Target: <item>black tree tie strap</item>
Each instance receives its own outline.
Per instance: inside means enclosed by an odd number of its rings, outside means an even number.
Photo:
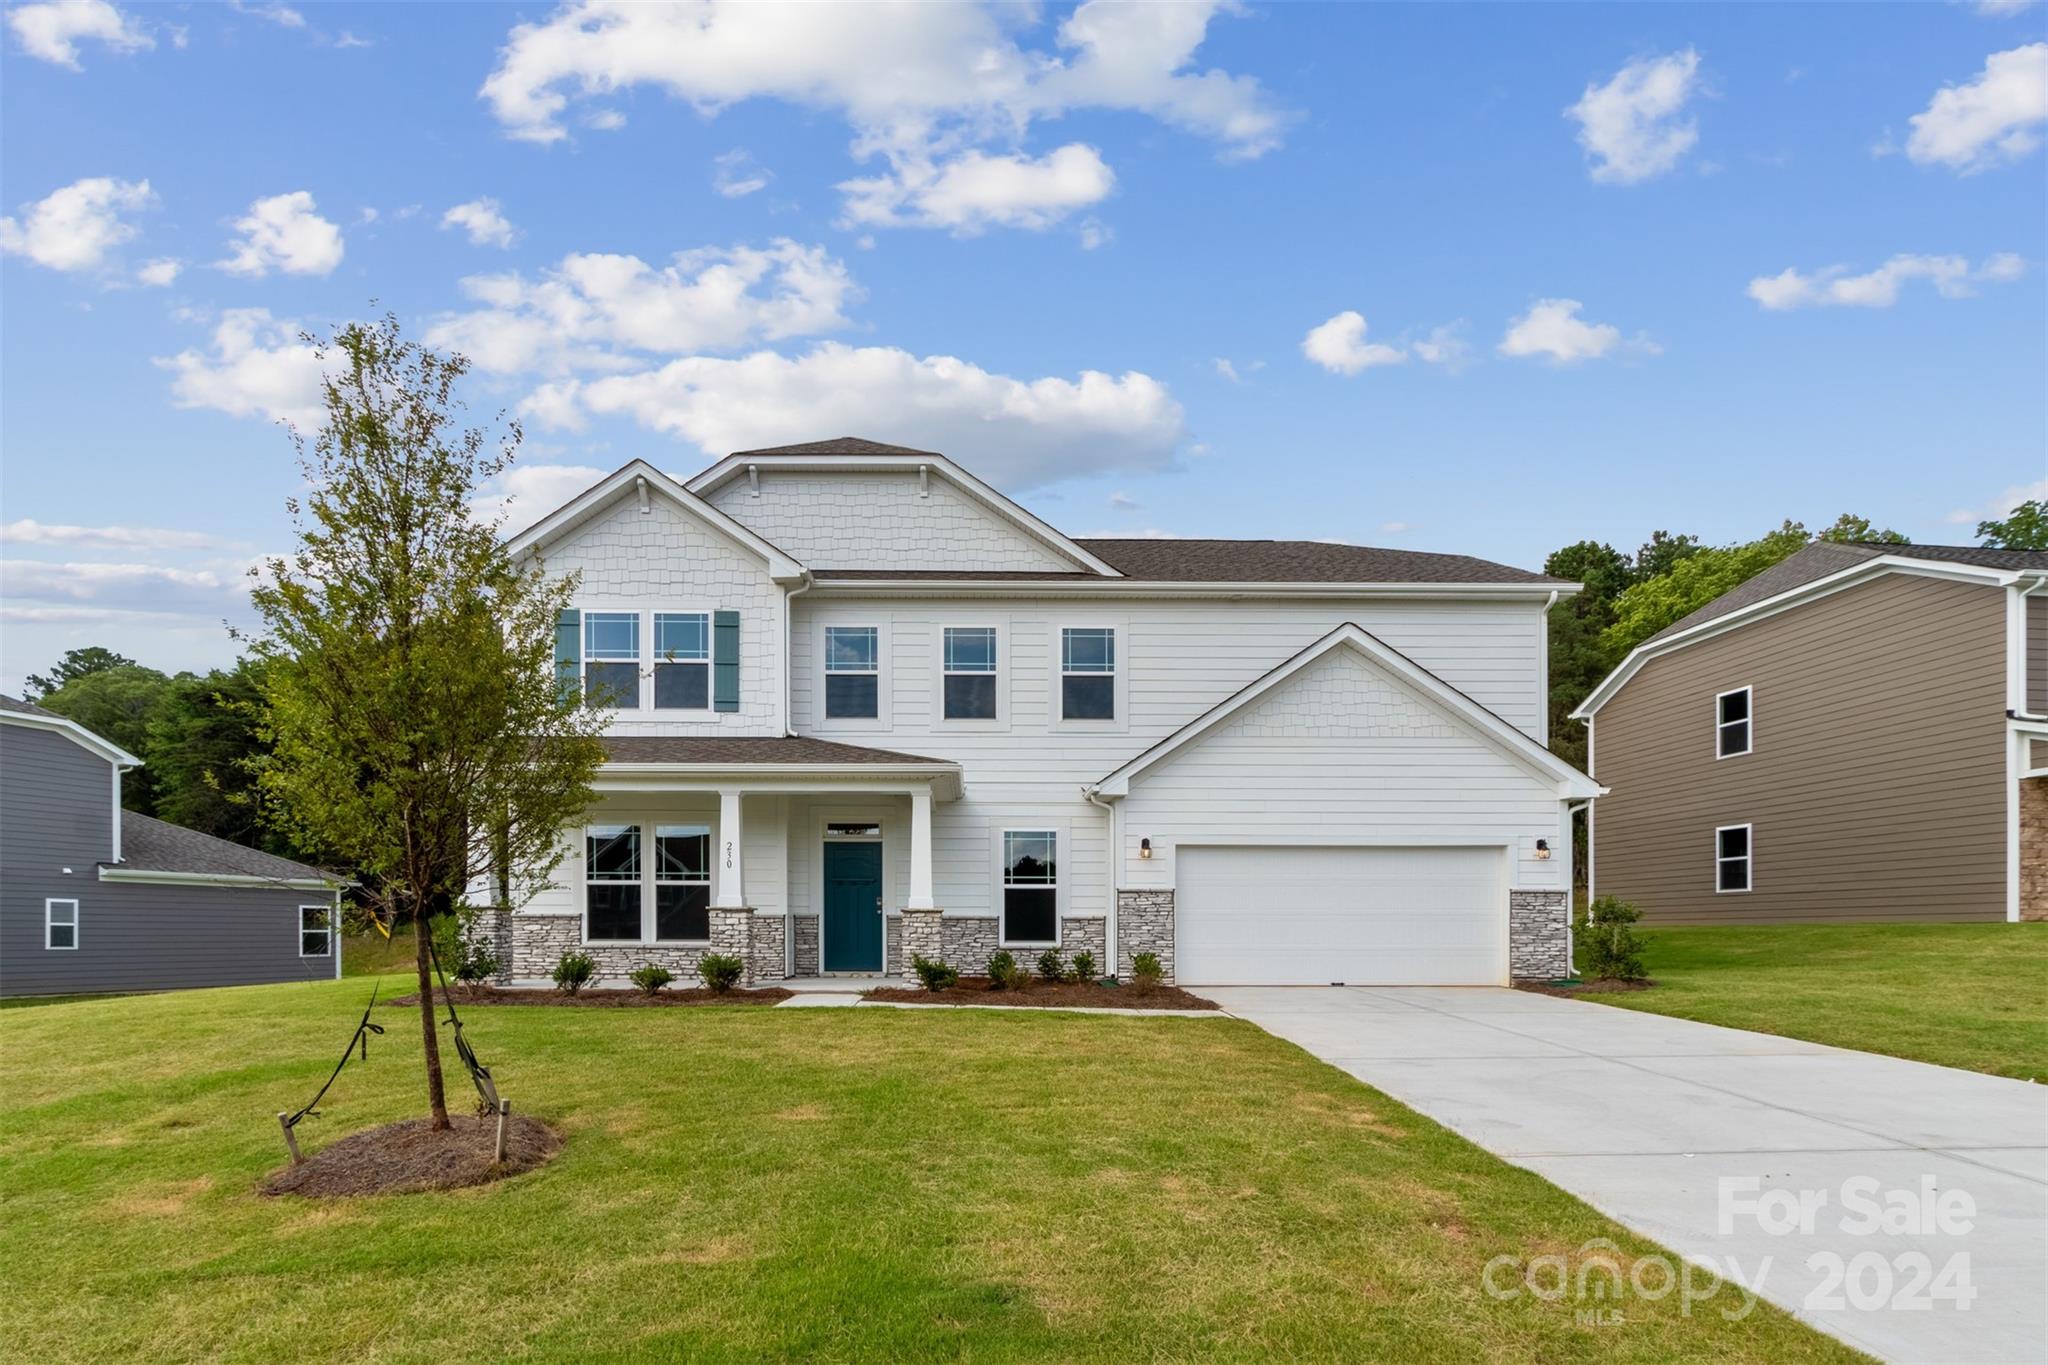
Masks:
[[[372,995],[363,1015],[335,1067],[314,1097],[303,1107],[284,1121],[287,1129],[294,1127],[304,1118],[320,1116],[316,1106],[328,1091],[360,1044],[362,1061],[367,1062],[367,1038],[372,1033],[382,1035],[385,1031],[382,1025],[371,1022],[371,1012],[374,1008],[381,986],[380,981],[373,985]]]
[[[500,1103],[490,1071],[480,1061],[464,1036],[463,1027],[455,1008],[453,996],[430,936],[428,940],[428,949],[448,1012],[447,1023],[452,1026],[455,1045],[459,1057],[467,1069],[487,1112],[495,1114],[499,1111]]]

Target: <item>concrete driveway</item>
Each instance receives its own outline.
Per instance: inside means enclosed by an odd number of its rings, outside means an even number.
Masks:
[[[2041,1361],[2048,1358],[2048,1087],[1539,994],[1487,988],[1232,988],[1199,992],[1507,1159],[1531,1170],[1689,1260],[1734,1277],[1811,1324],[1879,1357],[1904,1361]],[[1734,1303],[1727,1291],[1691,1311],[1716,1312]],[[1498,1285],[1523,1284],[1518,1267],[1499,1271]],[[1865,1213],[1896,1205],[1888,1226]],[[1966,1309],[1955,1300],[1966,1287],[1976,1293]],[[1639,1283],[1660,1284],[1653,1267]]]

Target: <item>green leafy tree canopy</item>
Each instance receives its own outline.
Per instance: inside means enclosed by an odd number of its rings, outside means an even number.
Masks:
[[[88,646],[69,650],[47,675],[30,674],[26,679],[27,699],[34,701],[59,690],[74,681],[95,673],[115,668],[136,666],[136,661],[102,646]]]
[[[2022,550],[2048,550],[2048,500],[2038,499],[2023,502],[2013,508],[2005,519],[1979,521],[1975,533],[1986,547]]]
[[[1781,528],[1754,541],[1725,547],[1704,547],[1679,559],[1667,572],[1641,580],[1623,593],[1616,603],[1614,620],[1602,638],[1611,663],[1620,660],[1630,649],[1725,592],[1804,548],[1810,541],[1804,525],[1787,520]]]

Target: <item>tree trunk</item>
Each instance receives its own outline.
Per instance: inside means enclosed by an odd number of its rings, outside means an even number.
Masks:
[[[426,1072],[433,1130],[445,1130],[451,1127],[446,1104],[434,1008],[434,986],[429,942],[430,924],[426,917],[427,897],[415,894],[413,898],[417,969]]]

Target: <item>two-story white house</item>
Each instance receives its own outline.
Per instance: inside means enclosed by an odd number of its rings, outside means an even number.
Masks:
[[[743,956],[751,979],[902,972],[916,953],[977,973],[999,946],[1028,962],[1049,948],[1127,975],[1133,953],[1152,950],[1180,983],[1488,983],[1568,972],[1571,810],[1601,789],[1546,750],[1546,607],[1577,585],[1473,558],[1307,542],[1070,539],[942,455],[849,438],[735,453],[683,484],[636,460],[517,536],[511,550],[580,583],[558,632],[557,671],[592,704],[613,710],[595,804],[566,838],[561,870],[493,923],[510,981],[541,982],[565,951],[588,951],[609,985],[647,961],[687,974],[711,950]]]

